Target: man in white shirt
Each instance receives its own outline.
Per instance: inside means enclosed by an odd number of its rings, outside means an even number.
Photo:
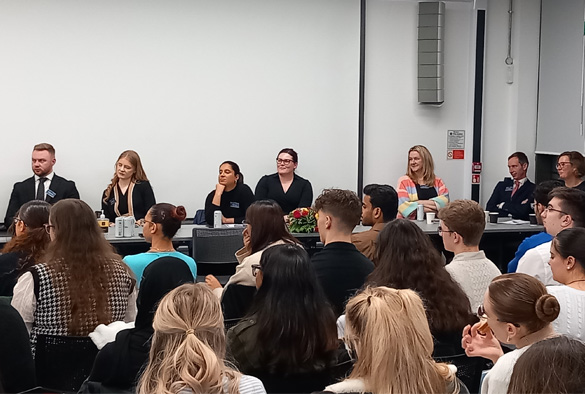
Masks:
[[[56,175],[53,171],[53,167],[56,163],[55,150],[53,146],[47,143],[42,143],[34,146],[32,154],[32,163],[33,177],[27,179],[14,185],[11,195],[4,223],[6,227],[10,226],[15,215],[18,210],[25,203],[32,200],[43,200],[52,204],[60,200],[68,198],[75,198],[79,199],[79,194],[73,181],[70,181]]]
[[[574,188],[560,187],[552,190],[549,195],[550,199],[549,203],[545,210],[541,214],[545,231],[553,237],[563,230],[568,228],[579,227],[585,227],[585,192]],[[551,270],[549,265],[551,241],[542,244],[532,249],[528,250],[520,260],[518,264],[517,272],[524,273],[534,276],[546,285],[559,285],[559,283],[553,280]]]

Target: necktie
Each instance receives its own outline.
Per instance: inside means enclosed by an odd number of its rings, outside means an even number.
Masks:
[[[514,185],[511,195],[513,196],[519,188],[519,181],[516,181],[515,180]]]
[[[36,196],[36,200],[45,200],[45,186],[44,184],[47,179],[46,177],[40,177],[39,180],[39,184],[37,190]]]

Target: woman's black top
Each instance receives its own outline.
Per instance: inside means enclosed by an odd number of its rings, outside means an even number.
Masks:
[[[234,223],[241,223],[244,221],[247,208],[256,200],[250,187],[245,184],[238,183],[234,189],[230,191],[225,191],[222,193],[220,206],[212,204],[212,202],[215,192],[215,190],[208,194],[205,203],[205,218],[208,225],[213,225],[214,221],[214,211],[220,210],[225,218],[234,218]]]
[[[434,186],[422,185],[416,184],[416,188],[419,201],[420,200],[430,200],[430,199],[438,196],[436,188]]]
[[[295,174],[293,181],[285,194],[277,172],[276,174],[266,175],[261,178],[256,187],[255,194],[257,200],[261,200],[270,199],[276,201],[281,207],[284,213],[288,214],[295,209],[301,207],[308,207],[312,206],[313,194],[311,183],[307,180]]]
[[[132,201],[133,213],[136,220],[144,219],[149,209],[156,204],[154,193],[149,181],[140,181],[135,183],[132,192]],[[115,211],[115,207],[116,201],[114,191],[112,190],[108,199],[104,203],[105,191],[102,195],[102,208],[106,217],[111,221],[115,221],[116,217],[119,216]],[[129,212],[129,188],[124,196],[121,192],[118,185],[116,185],[121,200],[118,203],[118,212],[123,216]]]

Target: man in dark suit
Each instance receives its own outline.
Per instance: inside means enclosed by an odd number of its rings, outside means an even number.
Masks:
[[[512,215],[513,218],[527,220],[529,219],[529,214],[534,212],[531,205],[534,199],[534,193],[535,185],[526,176],[527,171],[529,164],[527,156],[522,152],[516,152],[508,157],[508,168],[512,178],[507,177],[502,181],[497,184],[485,208],[491,212],[499,212],[499,216],[505,216]]]
[[[56,162],[55,155],[55,150],[53,146],[47,143],[42,143],[34,146],[32,154],[32,168],[34,176],[23,181],[15,183],[11,195],[4,223],[6,227],[10,226],[15,215],[22,204],[32,200],[44,200],[52,204],[60,200],[68,198],[79,198],[79,194],[77,190],[74,182],[56,175],[53,171],[53,167]]]

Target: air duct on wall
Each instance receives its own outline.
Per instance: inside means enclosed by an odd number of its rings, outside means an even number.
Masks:
[[[444,103],[443,64],[445,2],[419,2],[418,29],[418,102],[422,104],[440,104]]]

